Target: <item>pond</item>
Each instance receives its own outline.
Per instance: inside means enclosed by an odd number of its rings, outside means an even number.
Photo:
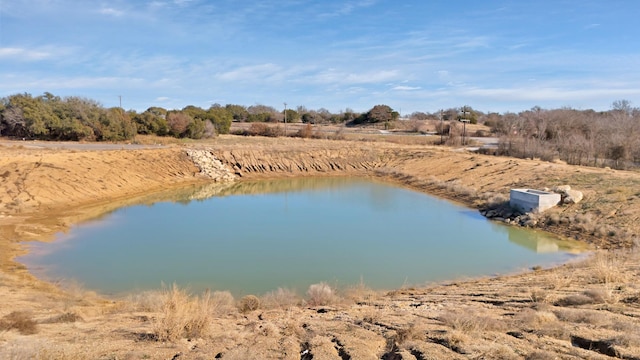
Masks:
[[[369,180],[346,178],[306,178],[191,187],[141,200],[140,204],[121,208],[100,218],[77,225],[51,243],[29,242],[30,253],[18,259],[39,277],[52,281],[71,279],[106,295],[158,288],[163,284],[177,283],[194,291],[206,289],[231,291],[235,295],[260,294],[283,287],[303,293],[310,284],[325,281],[337,288],[362,283],[374,289],[391,289],[445,280],[509,273],[537,265],[546,266],[565,262],[575,256],[576,248],[546,233],[507,226],[488,221],[476,211],[422,193]]]

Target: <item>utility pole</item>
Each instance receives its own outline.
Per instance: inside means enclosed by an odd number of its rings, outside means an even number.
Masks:
[[[122,97],[121,95],[117,96],[119,97],[119,107],[122,108]]]
[[[286,114],[287,108],[287,104],[288,103],[284,102],[284,132],[285,138],[287,135],[287,112]]]
[[[462,116],[460,120],[463,124],[463,128],[462,143],[463,147],[466,143],[465,139],[466,137],[466,123],[468,123],[471,121],[465,117],[468,111],[466,110],[466,106],[463,106],[462,111]]]
[[[440,131],[441,135],[441,145],[445,144],[444,143],[443,136],[444,132],[443,119],[443,110],[441,109],[439,113],[439,115],[441,127]]]

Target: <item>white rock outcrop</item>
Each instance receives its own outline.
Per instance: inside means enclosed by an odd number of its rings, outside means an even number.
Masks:
[[[193,149],[187,149],[186,153],[200,170],[201,174],[207,176],[215,182],[227,182],[234,181],[237,176],[220,161],[214,157],[214,156],[209,150]]]

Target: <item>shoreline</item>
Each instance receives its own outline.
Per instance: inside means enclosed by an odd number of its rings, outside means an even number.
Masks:
[[[65,232],[78,225],[94,221],[121,209],[132,206],[153,205],[157,203],[195,201],[206,200],[212,197],[235,195],[269,194],[290,191],[288,181],[300,181],[300,178],[274,178],[267,180],[240,180],[230,183],[193,183],[142,195],[124,199],[122,203],[102,214],[93,214],[91,218],[86,218],[77,223],[71,223]],[[564,238],[552,233],[537,229],[527,229],[523,231],[536,232],[543,236],[549,235],[553,237],[553,242],[559,246],[557,252],[562,253],[563,259],[551,260],[541,260],[526,267],[513,265],[510,270],[480,274],[459,275],[435,280],[423,280],[416,282],[405,282],[391,287],[373,286],[369,281],[348,283],[342,283],[336,279],[324,279],[327,283],[336,284],[334,288],[342,290],[354,287],[360,284],[372,288],[374,292],[383,293],[409,287],[416,288],[462,280],[471,281],[478,278],[520,275],[534,269],[548,269],[564,265],[568,263],[583,260],[593,251],[586,244]],[[85,284],[74,279],[52,276],[42,276],[48,272],[45,268],[34,272],[34,268],[18,258],[13,259],[19,266],[23,266],[28,273],[39,281],[61,285],[78,282],[108,300],[119,300],[143,291],[156,291],[162,286],[157,286],[115,291],[93,288],[89,283]],[[378,183],[422,194],[437,199],[445,201],[473,212],[478,212],[462,203],[434,196],[397,183],[390,183],[378,177],[371,177],[335,175],[330,177],[320,177],[324,179],[348,179]],[[243,289],[216,288],[211,290],[220,291],[230,291],[234,296],[251,294],[262,296],[279,288],[297,289],[280,284],[260,292]],[[33,249],[31,243],[40,240],[24,240],[18,242],[26,250],[17,257],[29,256]],[[208,287],[201,288],[188,283],[181,286],[199,294]],[[508,224],[498,223],[496,225],[508,228]],[[298,293],[303,293],[302,288],[297,288]],[[301,190],[309,190],[303,184]],[[310,286],[311,281],[304,286]],[[319,178],[314,176],[310,180]],[[52,242],[58,240],[51,238]],[[51,236],[57,236],[58,232]]]

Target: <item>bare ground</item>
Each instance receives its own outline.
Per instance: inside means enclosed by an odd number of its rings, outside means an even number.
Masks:
[[[640,228],[640,177],[639,173],[569,166],[565,164],[484,156],[419,145],[390,144],[386,142],[248,138],[225,136],[209,142],[170,144],[161,149],[97,151],[30,149],[17,145],[0,147],[0,260],[0,359],[210,359],[440,359],[447,358],[524,359],[640,358],[640,272],[638,252],[631,246]],[[376,177],[460,202],[473,207],[505,198],[510,187],[549,187],[566,184],[586,193],[584,202],[559,208],[538,222],[538,226],[605,250],[582,262],[510,276],[463,281],[377,293],[360,286],[318,300],[317,296],[279,292],[263,295],[255,304],[245,299],[232,299],[223,291],[197,297],[176,289],[132,295],[130,299],[107,299],[73,284],[50,284],[36,279],[12,258],[28,250],[18,242],[25,239],[51,240],[56,232],[65,230],[72,224],[96,217],[131,202],[153,202],[159,190],[205,181],[184,151],[184,146],[206,148],[246,179],[292,176],[349,175]]]

